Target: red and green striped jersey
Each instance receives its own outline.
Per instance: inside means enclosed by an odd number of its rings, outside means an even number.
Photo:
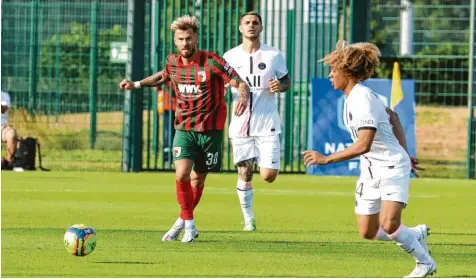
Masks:
[[[232,67],[222,58],[216,54],[204,51],[199,51],[196,59],[187,65],[183,64],[181,56],[177,54],[168,55],[163,77],[170,79],[174,91],[177,98],[174,127],[178,130],[193,131],[200,132],[212,130],[223,130],[227,114],[226,112],[225,93],[225,84],[238,75]]]

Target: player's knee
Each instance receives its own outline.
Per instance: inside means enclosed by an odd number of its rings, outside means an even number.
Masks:
[[[381,225],[384,230],[387,234],[392,234],[396,231],[397,231],[400,226],[400,222],[399,219],[395,218],[390,218],[392,219],[387,219],[383,220]]]
[[[263,178],[266,182],[271,183],[275,181],[277,176],[278,175],[272,174],[268,174],[264,176],[263,177]]]
[[[362,238],[366,239],[371,240],[375,237],[376,234],[377,233],[372,230],[368,228],[359,228],[359,233]]]
[[[239,175],[239,179],[243,181],[248,182],[252,181],[253,174],[251,173],[253,172],[248,172],[244,173],[240,173]]]
[[[242,180],[248,182],[252,180],[253,174],[253,167],[254,159],[250,159],[238,163],[237,165],[238,169],[238,173],[240,180]]]
[[[278,171],[272,170],[268,170],[261,172],[261,176],[266,182],[271,183],[275,181],[277,177],[278,173]]]
[[[176,175],[176,180],[179,182],[186,182],[191,180],[191,178],[190,174],[189,174],[182,172],[177,172]]]
[[[191,183],[192,187],[197,188],[203,187],[203,184],[204,186],[206,176],[204,177],[196,176],[191,178]]]

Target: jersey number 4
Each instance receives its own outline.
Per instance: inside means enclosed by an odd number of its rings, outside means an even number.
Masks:
[[[356,193],[359,194],[360,197],[362,197],[363,193],[363,183],[361,183],[357,186]]]

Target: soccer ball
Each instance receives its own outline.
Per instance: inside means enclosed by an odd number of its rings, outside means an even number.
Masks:
[[[64,236],[64,244],[67,251],[74,256],[86,256],[92,253],[96,246],[96,234],[93,228],[90,227],[83,224],[78,224],[70,227],[66,232]]]

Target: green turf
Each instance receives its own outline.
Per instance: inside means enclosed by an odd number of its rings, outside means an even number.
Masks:
[[[235,188],[236,175],[220,174],[210,175],[202,201],[195,213],[200,236],[194,244],[163,243],[159,240],[177,217],[178,209],[175,199],[174,177],[172,173],[152,173],[130,174],[116,173],[36,172],[16,173],[2,172],[2,243],[1,272],[3,277],[400,277],[410,272],[414,264],[413,259],[392,243],[361,240],[357,232],[353,211],[355,178],[333,178],[298,175],[281,175],[274,184],[255,183],[255,212],[257,216],[258,233],[242,232],[241,215]],[[437,277],[476,277],[476,185],[475,181],[426,179],[412,181],[410,203],[404,215],[405,224],[412,226],[425,221],[431,228],[430,247],[439,265]],[[98,238],[96,251],[87,257],[79,258],[69,255],[63,246],[63,235],[67,228],[76,223],[85,223],[95,228]]]

